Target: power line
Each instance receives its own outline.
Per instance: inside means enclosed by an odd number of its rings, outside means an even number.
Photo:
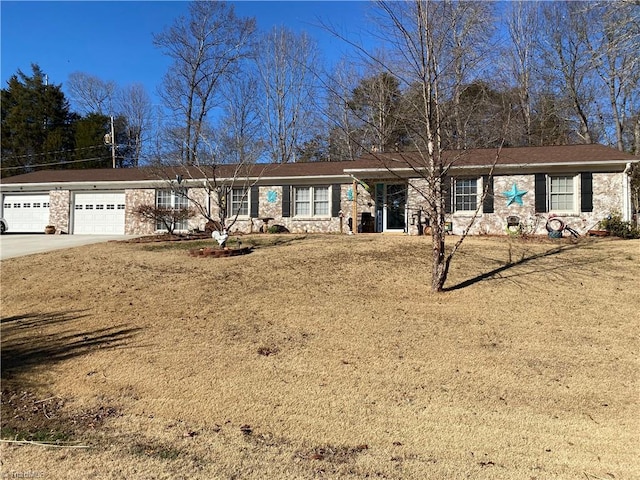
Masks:
[[[110,160],[110,157],[95,157],[93,158],[77,160],[56,162],[39,164],[34,164],[18,166],[10,167],[4,167],[0,168],[0,170],[11,170],[32,168],[56,165],[63,165],[75,163],[79,163],[100,160]]]
[[[106,145],[102,144],[100,145],[96,145],[87,147],[83,147],[74,149],[62,150],[46,152],[29,154],[19,155],[6,155],[6,158],[10,159],[14,159],[34,157],[60,154],[77,152],[91,149],[102,148]]]

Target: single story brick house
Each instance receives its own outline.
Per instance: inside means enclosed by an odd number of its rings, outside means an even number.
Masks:
[[[348,233],[355,216],[358,232],[420,234],[428,227],[424,195],[426,181],[421,175],[420,163],[415,153],[369,154],[355,161],[278,164],[256,164],[243,170],[235,166],[116,169],[44,170],[2,179],[0,185],[2,216],[7,220],[9,232],[43,232],[46,225],[54,225],[58,232],[73,234],[116,234],[145,235],[157,233],[163,226],[136,213],[139,205],[186,206],[191,202],[175,192],[182,191],[213,214],[218,207],[212,197],[211,183],[230,186],[226,207],[239,215],[230,232],[256,232],[266,225],[280,225],[292,232]],[[505,234],[509,229],[518,228],[543,235],[548,217],[557,216],[580,233],[585,233],[609,214],[620,213],[626,221],[632,216],[629,170],[639,158],[602,145],[503,148],[496,160],[496,149],[444,152],[448,168],[445,180],[447,222],[453,234],[460,234],[477,211],[477,217],[470,230],[470,234]],[[206,218],[201,214],[177,225],[176,231],[204,229]]]

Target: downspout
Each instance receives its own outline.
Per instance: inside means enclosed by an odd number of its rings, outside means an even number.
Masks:
[[[624,171],[623,172],[623,183],[622,187],[623,203],[623,209],[622,216],[623,221],[631,221],[632,214],[631,197],[631,188],[630,184],[631,180],[631,169],[632,163],[627,163]]]
[[[352,203],[352,228],[351,233],[356,235],[357,231],[357,182],[354,176],[353,178],[352,183],[353,198]]]

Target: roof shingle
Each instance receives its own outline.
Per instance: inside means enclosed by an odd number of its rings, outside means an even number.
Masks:
[[[425,165],[423,160],[417,152],[397,153],[368,154],[355,161],[295,163],[285,164],[255,164],[240,170],[237,176],[238,167],[233,165],[221,165],[216,167],[215,176],[219,178],[248,177],[261,178],[316,177],[345,176],[345,170],[361,170],[380,168],[404,168]],[[178,174],[185,178],[213,178],[213,167],[164,167],[160,168],[146,167],[144,168],[43,170],[1,179],[0,184],[7,185],[21,184],[95,182],[125,182],[148,181],[173,178]],[[570,146],[554,146],[505,148],[501,150],[497,165],[530,165],[590,163],[618,163],[628,161],[638,161],[639,157],[600,145],[574,145]],[[489,166],[495,161],[497,149],[478,149],[463,151],[448,151],[443,154],[444,160],[455,166]]]

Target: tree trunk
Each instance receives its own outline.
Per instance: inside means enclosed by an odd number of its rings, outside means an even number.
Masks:
[[[442,221],[437,221],[432,227],[432,245],[433,249],[432,254],[432,279],[431,288],[432,292],[439,292],[443,291],[448,272],[449,264],[446,258],[445,243],[445,233],[443,228],[444,224],[444,220]]]
[[[636,156],[640,156],[640,112],[637,113],[636,120],[634,130],[634,153]]]

